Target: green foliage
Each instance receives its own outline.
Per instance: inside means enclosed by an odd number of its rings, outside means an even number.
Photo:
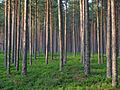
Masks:
[[[9,77],[6,76],[6,71],[4,67],[3,66],[3,55],[1,52],[0,57],[0,89],[3,90],[41,90],[45,89],[54,90],[107,90],[111,89],[112,90],[116,90],[120,88],[120,83],[117,88],[113,88],[111,85],[111,79],[106,79],[105,76],[105,72],[106,70],[105,65],[107,64],[99,65],[97,63],[97,55],[94,56],[94,58],[91,58],[91,74],[87,77],[84,75],[83,70],[83,66],[80,62],[79,58],[79,54],[75,57],[71,55],[73,54],[69,54],[67,63],[64,67],[64,68],[63,72],[60,72],[59,69],[59,55],[54,55],[54,59],[53,61],[49,60],[49,64],[47,66],[45,63],[44,59],[44,55],[41,55],[39,58],[38,56],[36,61],[33,61],[33,65],[32,66],[28,65],[28,75],[26,76],[22,76],[20,71],[18,72],[16,72],[14,67],[12,65],[11,69],[12,68],[11,76]],[[119,80],[120,78],[120,73],[119,75]]]

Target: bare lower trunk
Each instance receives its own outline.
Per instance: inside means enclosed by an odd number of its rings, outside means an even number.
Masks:
[[[108,14],[107,18],[108,16],[107,21],[107,38],[106,51],[107,67],[107,78],[110,78],[112,75],[112,67],[111,54],[111,33],[110,35],[111,31],[111,0],[108,0],[108,7],[107,16]]]
[[[52,22],[52,0],[50,0],[50,46],[51,56],[51,60],[53,60],[53,35]]]
[[[89,23],[89,11],[88,7],[89,9],[88,0],[85,0],[85,57],[84,70],[85,75],[89,75],[90,73],[90,36]]]
[[[100,55],[100,25],[99,12],[99,0],[96,0],[97,8],[97,14],[96,12],[97,16],[97,37],[98,49],[98,64],[101,64]]]
[[[63,29],[62,16],[62,1],[60,0],[58,0],[58,16],[59,30],[59,35],[60,49],[60,71],[64,70],[63,69],[64,61],[64,53],[63,55],[64,49],[64,34]]]
[[[17,22],[17,45],[16,58],[16,69],[18,72],[19,68],[19,60],[20,56],[19,58],[20,51],[19,53],[20,49],[20,31],[21,23],[20,25],[21,21],[21,0],[18,0],[18,7],[17,20],[18,24]]]
[[[65,18],[63,19],[65,19],[64,32],[64,37],[65,35],[64,40],[64,63],[66,63],[67,59],[67,24],[66,26],[67,22],[66,24],[67,20],[67,0],[65,3]]]
[[[28,31],[28,12],[27,14],[28,10],[28,0],[24,0],[24,22],[23,35],[23,55],[22,68],[22,74],[25,75],[27,74],[27,41],[28,35],[27,37],[28,33],[27,35]]]
[[[112,19],[111,17],[112,25],[111,24],[112,28],[112,86],[117,86],[118,82],[118,74],[117,61],[117,50],[116,45],[117,41],[116,43],[117,40],[116,35],[117,35],[116,30],[116,21],[115,8],[115,2],[116,4],[115,0],[111,0],[111,8],[112,6],[111,11],[111,15]]]
[[[35,34],[34,41],[35,39],[34,44],[34,58],[36,61],[37,53],[37,31],[38,27],[37,29],[38,19],[38,14],[37,16],[38,9],[37,4],[38,6],[37,1],[38,0],[36,0],[36,4],[35,13]]]
[[[8,57],[7,64],[7,75],[11,74],[10,73],[10,68],[11,54],[11,29],[10,24],[11,26],[10,22],[11,24],[11,8],[10,10],[11,6],[11,0],[8,0],[8,53],[7,57],[8,55],[7,59]]]
[[[14,27],[15,23],[15,0],[12,0],[12,28],[11,39],[12,43],[11,41],[12,45],[11,48],[12,54],[11,52],[12,60],[11,58],[13,64],[14,62],[14,35],[15,25]]]
[[[104,61],[104,42],[103,41],[104,37],[102,36],[104,36],[103,29],[103,0],[101,0],[101,6],[102,4],[101,11],[101,15],[100,19],[101,17],[100,28],[101,34],[100,32],[101,36],[100,34],[101,38],[101,62],[103,65]]]
[[[84,40],[85,42],[85,36],[84,23],[84,0],[80,0],[80,30],[81,34],[80,32],[81,36],[81,64],[82,62],[84,65],[85,57],[84,59],[85,55],[84,57],[85,51],[85,45],[84,47],[85,43]]]
[[[32,20],[30,19],[32,19],[31,14],[32,10],[31,6],[32,8],[31,3],[32,5],[31,0],[29,0],[29,12],[30,10],[29,15],[29,46],[30,58],[30,65],[32,65],[32,27],[31,29],[32,24]]]
[[[76,44],[75,40],[76,42],[75,37],[75,15],[74,2],[76,1],[73,0],[73,9],[72,22],[72,50],[75,56],[76,54],[76,47],[74,46],[76,46],[75,42]]]
[[[5,0],[5,21],[4,34],[5,38],[4,39],[4,65],[7,69],[7,44],[8,36],[7,38],[8,34],[7,31],[8,33],[8,22],[7,24],[8,16],[7,18],[8,12],[7,13],[8,9],[7,6],[8,8],[8,2],[9,1]]]
[[[48,64],[48,48],[49,40],[48,42],[49,38],[49,32],[48,29],[49,31],[48,24],[49,15],[49,11],[48,7],[49,9],[49,4],[48,0],[46,0],[46,55],[45,60],[46,58],[46,64]]]

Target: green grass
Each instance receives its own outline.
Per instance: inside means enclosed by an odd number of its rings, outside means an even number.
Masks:
[[[80,56],[78,55],[75,57],[70,54],[68,55],[68,59],[67,63],[64,67],[64,68],[63,72],[60,72],[59,69],[59,55],[55,55],[55,56],[53,61],[49,60],[49,64],[47,65],[46,65],[44,60],[44,56],[42,55],[39,57],[37,57],[37,61],[33,60],[33,64],[31,67],[28,63],[28,72],[27,76],[22,76],[21,73],[21,65],[20,67],[20,71],[18,72],[17,73],[13,65],[11,67],[11,73],[10,77],[7,77],[6,72],[6,70],[3,65],[3,55],[1,52],[0,57],[0,90],[119,90],[120,88],[120,83],[117,88],[112,87],[111,84],[111,79],[106,79],[105,74],[106,76],[105,70],[106,72],[106,64],[98,65],[97,62],[97,55],[91,58],[91,74],[87,77],[84,75],[83,70],[83,66],[80,62]],[[119,72],[119,82],[120,80],[120,70]],[[120,64],[119,65],[119,71],[120,69]],[[118,62],[120,63],[120,61]]]

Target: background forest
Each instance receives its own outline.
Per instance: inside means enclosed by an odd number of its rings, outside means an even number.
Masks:
[[[120,24],[120,19],[119,15],[120,9],[120,0],[2,0],[0,4],[0,89],[3,90],[65,90],[120,90],[120,62],[119,58],[120,52]]]

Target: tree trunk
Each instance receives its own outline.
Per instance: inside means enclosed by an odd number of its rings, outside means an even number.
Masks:
[[[28,4],[29,0],[24,0],[24,23],[23,27],[24,25],[23,32],[23,55],[22,68],[22,74],[25,75],[27,74],[27,41],[28,35],[27,37],[28,33],[27,35],[28,31],[28,12],[27,14],[28,10]]]
[[[19,57],[20,51],[19,53],[20,49],[20,33],[21,23],[20,25],[21,21],[21,0],[18,0],[18,7],[17,20],[17,44],[16,57],[16,69],[18,72],[19,68]]]
[[[97,17],[97,36],[98,48],[98,64],[101,64],[100,55],[100,25],[99,12],[99,0],[96,0],[97,8],[97,13],[96,11]]]
[[[36,0],[35,4],[36,2],[35,15],[35,34],[34,41],[35,39],[34,44],[34,58],[36,61],[37,53],[37,31],[38,27],[37,29],[38,19],[38,15],[37,14],[38,10],[36,9],[38,9],[37,4],[37,0]]]
[[[65,16],[64,21],[65,19],[64,24],[64,63],[66,63],[67,59],[67,0],[65,3]]]
[[[50,13],[49,11],[50,15],[50,46],[51,56],[51,60],[53,60],[53,36],[52,23],[52,0],[48,0],[50,1],[49,5],[50,3]]]
[[[101,34],[100,32],[101,36],[100,34],[101,38],[101,62],[103,65],[104,61],[104,40],[103,42],[104,38],[103,35],[104,37],[103,26],[103,0],[101,0],[101,17],[99,18],[101,18],[100,22],[101,20],[100,24],[100,28]]]
[[[112,19],[111,17],[112,25],[111,23],[112,29],[112,86],[116,86],[118,83],[118,75],[117,62],[117,50],[116,45],[117,41],[116,43],[117,40],[116,35],[117,35],[116,30],[116,21],[115,8],[115,0],[111,0],[111,8],[112,6],[111,11],[111,15]]]
[[[84,47],[85,43],[85,36],[84,23],[84,0],[80,0],[80,27],[81,41],[81,63],[85,64],[84,63],[85,59],[85,45]]]
[[[57,33],[56,22],[56,18],[54,18],[54,52],[57,53]]]
[[[112,67],[111,54],[111,33],[110,35],[111,31],[111,0],[108,0],[108,3],[107,16],[108,14],[107,19],[107,38],[106,51],[107,65],[107,78],[110,78],[112,75]]]
[[[90,73],[90,36],[89,23],[89,11],[88,7],[89,9],[88,0],[85,0],[85,57],[84,70],[85,75],[89,75]]]
[[[7,18],[8,12],[7,13],[8,9],[8,2],[9,1],[5,0],[5,21],[4,34],[5,38],[4,36],[4,65],[7,69],[7,46],[8,42],[7,44],[8,38],[8,32],[7,34],[8,30],[8,22],[7,24],[8,16]]]
[[[46,16],[44,19],[44,30],[41,32],[43,32],[42,36],[43,34],[42,42],[43,42],[42,46],[44,55],[46,52]]]
[[[16,68],[16,59],[17,47],[17,22],[18,24],[17,19],[18,7],[18,2],[19,1],[15,0],[15,14],[14,21],[15,19],[14,24],[15,22],[14,27],[14,64]]]
[[[62,15],[62,0],[58,0],[58,17],[59,31],[59,37],[60,51],[60,71],[64,70],[63,69],[64,63],[64,52],[63,54],[64,50],[64,35],[63,28]]]
[[[8,0],[8,54],[7,67],[7,75],[11,74],[10,73],[10,68],[11,54],[11,23],[10,25],[11,21],[11,0]]]
[[[30,65],[32,65],[32,27],[31,29],[32,24],[32,20],[30,19],[32,19],[31,15],[32,9],[32,5],[31,0],[29,0],[29,47],[30,59]]]
[[[75,56],[76,54],[76,47],[74,46],[76,46],[75,42],[76,44],[75,39],[75,15],[74,2],[76,1],[73,0],[73,9],[72,22],[72,50]]]
[[[97,24],[96,26],[96,20],[94,23],[94,52],[97,53],[97,32],[96,28]]]
[[[48,64],[48,51],[49,39],[49,27],[48,26],[49,22],[48,18],[49,20],[49,2],[50,1],[46,0],[46,59],[45,57],[46,61],[46,64]]]
[[[95,39],[94,34],[94,0],[92,0],[92,17],[91,30],[92,34],[91,32],[91,52],[94,57],[94,37]]]
[[[12,0],[12,30],[11,37],[12,45],[11,49],[12,53],[11,52],[12,60],[11,58],[13,64],[14,62],[14,39],[15,41],[14,37],[15,33],[14,35],[15,31],[14,33],[15,29],[15,25],[14,27],[15,23],[15,0]]]

